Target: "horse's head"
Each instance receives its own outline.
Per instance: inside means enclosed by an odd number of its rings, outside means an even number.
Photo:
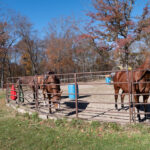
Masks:
[[[140,66],[138,67],[140,68],[136,68],[138,69],[134,72],[135,76],[135,80],[136,82],[140,81],[143,77],[145,77],[146,74],[149,74],[150,70],[150,56],[148,55],[145,60],[143,64]]]
[[[138,82],[143,79],[143,80],[148,81],[149,81],[150,77],[150,69],[147,69],[143,70],[138,70],[134,72],[134,77],[136,82]]]

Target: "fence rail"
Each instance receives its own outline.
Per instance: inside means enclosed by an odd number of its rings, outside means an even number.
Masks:
[[[12,85],[16,85],[17,82],[21,77],[8,78],[7,81],[6,98],[8,103],[14,103],[12,104],[23,106],[48,115],[49,116],[63,117],[67,117],[74,118],[74,117],[88,120],[95,120],[112,122],[127,123],[137,122],[139,120],[136,116],[138,113],[135,106],[140,106],[139,110],[140,115],[144,118],[144,115],[150,116],[150,103],[145,102],[140,98],[139,104],[135,102],[133,97],[137,95],[142,96],[149,96],[149,92],[147,93],[134,93],[132,89],[134,85],[145,83],[146,84],[150,84],[150,81],[137,82],[133,81],[133,75],[136,70],[130,71],[130,78],[129,76],[129,71],[126,70],[127,78],[126,82],[114,82],[111,79],[111,83],[106,83],[105,78],[107,74],[111,75],[112,71],[87,72],[83,73],[58,74],[54,74],[60,79],[61,83],[56,85],[60,85],[62,92],[61,99],[60,103],[61,107],[59,111],[53,110],[53,114],[49,114],[48,108],[50,107],[54,110],[54,104],[50,104],[47,98],[44,101],[42,90],[37,87],[42,86],[46,86],[50,84],[39,84],[35,83],[36,89],[35,91],[32,91],[28,84],[21,84],[23,89],[22,96],[20,93],[20,89],[16,88],[15,90],[17,94],[17,98],[15,101],[11,100],[12,93],[11,95],[12,88],[11,90]],[[125,94],[124,104],[118,99],[118,104],[119,106],[118,110],[115,109],[115,100],[114,96],[122,96],[122,93],[114,94],[114,84],[127,84],[129,92],[123,93]],[[71,84],[75,85],[75,93],[68,93],[68,85]],[[70,94],[75,96],[74,101],[69,98]],[[148,108],[146,113],[144,113],[145,105]],[[119,107],[122,104],[126,106],[123,108]],[[36,99],[34,99],[34,94],[36,94]],[[38,78],[38,76],[35,76],[34,79]],[[120,70],[115,72],[121,72]],[[49,94],[54,94],[52,93],[46,93]],[[125,72],[125,70],[121,71]],[[23,101],[20,100],[23,99]]]

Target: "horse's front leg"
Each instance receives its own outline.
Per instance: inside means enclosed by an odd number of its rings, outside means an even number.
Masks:
[[[124,91],[122,91],[121,98],[121,106],[123,110],[124,108],[124,99],[125,95]]]
[[[42,91],[44,99],[44,106],[46,106],[46,90],[44,88]]]
[[[50,115],[52,113],[51,106],[52,108],[51,103],[51,94],[46,94],[48,95],[49,107],[49,111]]]
[[[119,90],[120,88],[114,86],[115,90],[115,107],[118,111],[118,107],[117,102]]]
[[[135,102],[136,104],[135,105],[137,109],[137,117],[139,122],[141,122],[141,119],[139,111],[140,110],[139,99],[139,95],[135,95],[134,98],[135,98]],[[135,92],[135,94],[136,94],[136,93]]]
[[[33,103],[36,99],[36,92],[34,87],[33,90]]]
[[[37,87],[34,85],[31,86],[33,93],[33,101],[36,101],[37,97]]]

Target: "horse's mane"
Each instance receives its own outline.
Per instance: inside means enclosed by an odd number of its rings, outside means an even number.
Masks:
[[[150,68],[150,58],[149,54],[146,58],[146,59],[143,64],[138,67],[139,68],[136,68],[140,70],[141,69],[146,69]]]
[[[49,71],[47,74],[51,75],[52,74],[57,74],[53,71]]]

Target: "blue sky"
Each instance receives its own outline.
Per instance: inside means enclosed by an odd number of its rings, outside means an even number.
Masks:
[[[88,8],[90,4],[89,1],[91,0],[2,0],[2,4],[6,7],[20,13],[20,14],[25,16],[29,18],[29,19],[34,25],[36,29],[41,30],[48,25],[48,21],[49,23],[51,19],[56,18],[64,17],[72,15],[74,15],[76,18],[83,17],[85,18],[85,13]]]
[[[73,15],[77,18],[84,18],[86,19],[85,15],[86,11],[91,9],[90,0],[1,0],[1,2],[4,6],[17,12],[29,18],[29,19],[34,25],[35,29],[42,31],[43,28],[47,26],[51,19],[56,18],[64,17],[68,16]],[[140,14],[142,9],[147,2],[150,1],[150,0],[136,0],[135,8],[134,10],[134,14]]]

